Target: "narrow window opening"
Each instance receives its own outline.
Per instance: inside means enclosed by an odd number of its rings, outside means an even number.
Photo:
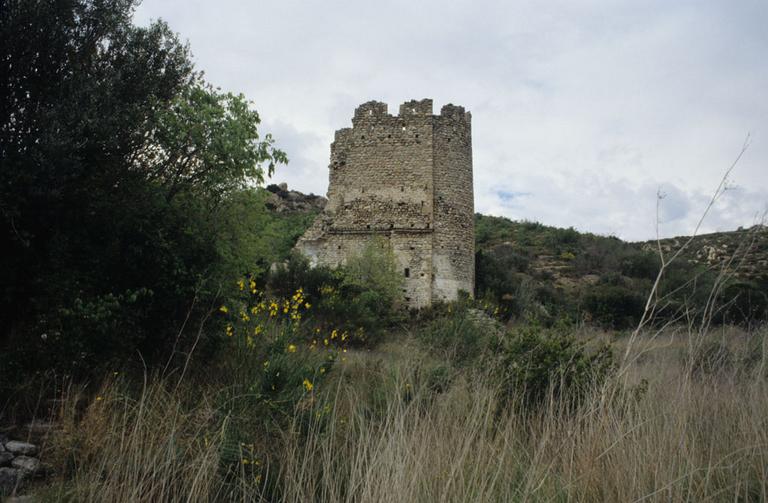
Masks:
[[[371,227],[371,225],[369,224],[365,226],[367,227],[365,228],[370,229]]]
[[[407,278],[411,277],[410,276],[410,270],[409,268],[405,268],[404,271],[404,276]]]

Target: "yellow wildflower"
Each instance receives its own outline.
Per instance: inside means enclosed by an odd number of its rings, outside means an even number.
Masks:
[[[254,330],[254,335],[258,335],[262,333],[263,332],[263,328],[261,325],[257,325]]]
[[[238,286],[241,291],[244,290],[245,286],[245,282],[243,279],[239,279],[237,283]]]
[[[314,386],[312,382],[305,378],[303,382],[303,385],[306,391],[308,391],[308,392],[312,390]]]
[[[226,334],[228,337],[232,337],[234,334],[234,329],[231,324],[227,324],[226,329]]]
[[[222,305],[219,309],[219,311],[226,314],[227,312],[228,314],[228,308],[224,305]]]
[[[248,348],[252,348],[251,349],[255,347],[254,339],[249,335],[246,338],[246,344]]]
[[[295,353],[297,349],[296,345],[292,344],[289,344],[287,348],[287,351],[290,353]]]
[[[338,334],[337,330],[334,329],[331,334],[331,339],[335,339],[338,335]]]
[[[263,366],[265,370],[269,368],[270,362],[267,360],[263,362]]]

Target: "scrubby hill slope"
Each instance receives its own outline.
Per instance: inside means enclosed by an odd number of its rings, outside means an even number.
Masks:
[[[546,226],[532,222],[515,222],[505,218],[476,215],[477,269],[477,295],[495,300],[508,308],[513,315],[568,316],[591,320],[614,326],[631,326],[639,318],[644,301],[660,268],[659,247],[667,259],[689,239],[682,237],[653,242],[632,243],[609,237]],[[719,273],[725,270],[729,279],[721,290],[720,303],[727,306],[718,315],[722,321],[744,322],[765,319],[768,311],[768,232],[765,227],[757,226],[749,229],[696,236],[664,275],[661,294],[672,292],[668,309],[670,314],[683,306],[701,307],[706,301]]]
[[[591,321],[616,328],[629,327],[636,323],[660,266],[656,241],[634,243],[622,241],[618,238],[579,232],[572,228],[562,229],[537,223],[477,214],[475,218],[476,234],[476,297],[491,306],[498,306],[501,315],[511,318],[534,318],[547,324],[563,318],[575,321]],[[730,306],[719,314],[722,321],[740,322],[766,318],[768,314],[768,229],[759,226],[748,229],[697,236],[665,275],[661,294],[672,292],[667,309],[668,316],[683,306],[696,307],[705,303],[718,272],[726,264],[732,277],[722,292],[722,302]],[[285,252],[324,205],[325,198],[289,190],[283,185],[272,185],[263,191],[265,204],[274,221],[273,230],[277,232],[284,227],[291,232],[282,239],[281,253]],[[660,241],[661,249],[667,258],[688,239],[679,237]]]
[[[698,265],[716,268],[729,263],[736,268],[735,275],[742,279],[756,281],[768,281],[768,227],[759,224],[749,228],[740,228],[735,231],[704,234],[694,237],[689,246],[682,254],[683,259]],[[643,249],[657,252],[660,244],[662,252],[666,254],[674,253],[690,238],[682,236],[663,240],[658,243],[654,241],[645,242],[640,244]]]

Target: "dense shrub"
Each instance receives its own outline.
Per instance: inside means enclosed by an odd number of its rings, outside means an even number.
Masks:
[[[588,288],[584,296],[583,307],[593,321],[608,327],[620,329],[632,327],[637,324],[643,313],[646,299],[642,293],[628,286],[617,284],[597,284]]]
[[[660,261],[656,254],[648,252],[636,252],[632,253],[627,253],[620,261],[620,271],[624,276],[652,280],[654,280],[658,274],[660,267]]]
[[[449,311],[416,330],[417,335],[426,345],[445,357],[458,366],[463,366],[476,362],[487,350],[494,334],[485,327],[478,323],[477,318],[470,315],[469,304],[460,304],[450,306]]]
[[[581,234],[571,227],[566,229],[553,228],[547,233],[546,242],[550,249],[557,255],[564,252],[571,252],[576,249],[580,241]]]
[[[764,322],[768,317],[768,284],[761,285],[757,282],[739,281],[733,281],[724,288],[721,296],[722,310],[717,313],[715,321],[720,322],[737,324],[747,326]]]
[[[249,419],[248,423],[258,423],[268,417],[279,420],[279,416],[290,416],[299,400],[314,390],[327,375],[337,358],[337,353],[349,344],[349,337],[336,330],[317,333],[309,315],[316,308],[308,300],[301,287],[286,297],[278,297],[258,288],[255,280],[251,278],[238,281],[238,287],[229,304],[220,307],[217,313],[223,324],[221,331],[213,335],[223,342],[214,366],[219,367],[225,380],[233,384],[232,393],[224,400],[229,400],[226,408],[248,410],[252,413],[258,412],[257,417]]]
[[[282,294],[302,288],[311,304],[315,306],[312,315],[314,322],[321,328],[332,327],[347,331],[355,343],[370,343],[394,323],[403,320],[402,277],[397,268],[393,251],[386,240],[372,239],[358,254],[349,258],[346,265],[333,269],[322,267],[311,267],[307,258],[295,252],[286,263],[277,266],[268,279],[269,289]]]
[[[580,342],[563,328],[544,329],[535,325],[529,325],[517,328],[498,341],[494,350],[499,361],[503,393],[507,397],[522,396],[526,405],[538,406],[551,394],[555,396],[567,395],[571,400],[577,400],[593,386],[602,383],[614,368],[611,350],[608,346],[602,346],[592,351],[587,350],[585,343]]]

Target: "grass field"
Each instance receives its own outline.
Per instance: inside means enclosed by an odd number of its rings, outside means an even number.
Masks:
[[[765,381],[765,329],[750,333],[722,327],[694,344],[685,330],[666,332],[655,338],[640,336],[610,379],[578,396],[552,395],[534,408],[502,389],[492,369],[477,365],[455,366],[444,359],[445,349],[428,348],[414,334],[394,335],[374,351],[349,351],[320,386],[307,390],[278,428],[268,426],[263,411],[235,406],[222,386],[226,376],[201,377],[153,379],[137,386],[115,378],[81,411],[75,390],[66,394],[58,433],[47,449],[59,468],[57,481],[37,492],[43,499],[79,501],[355,501],[768,501],[768,386]],[[625,355],[627,336],[584,330],[578,336],[592,340],[611,339],[615,355]]]

